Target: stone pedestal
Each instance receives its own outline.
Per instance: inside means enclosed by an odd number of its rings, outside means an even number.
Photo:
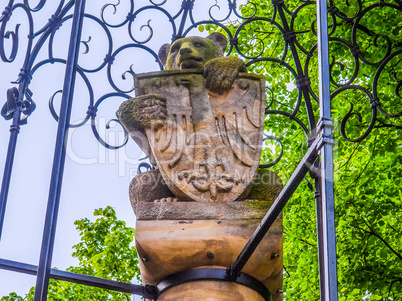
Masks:
[[[275,173],[261,169],[257,174],[253,183],[253,187],[246,200],[231,202],[175,202],[165,184],[158,180],[158,170],[152,170],[135,177],[130,188],[130,197],[137,219],[135,236],[143,284],[157,286],[161,292],[156,301],[234,301],[238,300],[265,301],[269,291],[273,301],[282,301],[283,264],[282,249],[282,216],[278,217],[242,270],[243,278],[236,283],[225,280],[225,270],[232,265],[258,226],[282,188],[282,183]],[[154,198],[163,196],[167,202],[154,202]],[[198,277],[206,273],[210,277]],[[219,274],[219,278],[210,276]],[[254,285],[248,285],[251,280]]]
[[[185,202],[163,203],[137,203],[136,210],[137,219],[136,232],[136,244],[140,262],[141,272],[144,284],[156,285],[168,276],[178,272],[203,267],[213,267],[225,269],[233,263],[259,224],[261,219],[269,209],[271,202],[265,201],[246,200],[239,202],[215,203]],[[275,222],[245,266],[242,272],[257,279],[267,287],[271,293],[273,301],[282,300],[282,220],[280,216]],[[258,293],[243,285],[229,282],[219,281],[202,280],[182,284],[169,289],[161,294],[157,300],[208,300],[212,301],[233,300],[265,300]]]

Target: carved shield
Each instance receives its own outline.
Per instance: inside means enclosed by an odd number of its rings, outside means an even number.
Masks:
[[[265,82],[262,76],[244,73],[239,75],[230,91],[223,95],[213,93],[205,88],[205,80],[200,72],[195,70],[170,70],[136,75],[135,86],[136,96],[148,94],[158,94],[166,98],[167,110],[167,117],[162,127],[146,129],[147,137],[161,173],[170,190],[181,199],[205,202],[210,201],[234,201],[244,196],[255,175],[260,159],[263,135],[265,100]]]

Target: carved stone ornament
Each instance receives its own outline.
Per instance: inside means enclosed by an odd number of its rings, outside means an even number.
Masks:
[[[265,99],[265,82],[263,76],[245,73],[239,73],[231,89],[222,95],[212,92],[205,88],[205,80],[200,70],[193,69],[171,70],[135,75],[135,86],[136,96],[151,94],[157,94],[166,99],[167,114],[162,126],[152,126],[144,129],[155,160],[164,180],[173,194],[183,200],[190,200],[202,202],[212,201],[223,202],[237,200],[248,193],[248,189],[255,175],[260,159],[263,135]]]

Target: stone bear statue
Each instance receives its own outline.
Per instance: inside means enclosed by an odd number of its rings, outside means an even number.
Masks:
[[[244,63],[241,59],[233,57],[222,57],[227,45],[226,37],[219,33],[213,33],[206,38],[194,36],[181,38],[171,44],[164,44],[160,49],[158,55],[159,59],[167,70],[188,69],[202,69],[204,73],[206,88],[213,92],[220,94],[226,93],[232,86],[239,72],[247,72],[246,67]],[[166,107],[166,100],[161,96],[157,94],[148,94],[129,99],[122,104],[117,113],[119,119],[124,128],[147,155],[153,165],[157,165],[146,137],[144,129],[152,126],[156,129],[162,126],[167,114]]]
[[[222,56],[228,44],[225,36],[219,33],[213,33],[205,38],[194,36],[181,38],[171,44],[164,44],[159,51],[158,56],[160,61],[167,70],[188,69],[202,69],[205,80],[205,88],[211,92],[222,95],[230,90],[239,72],[247,72],[244,61],[235,57]],[[156,129],[163,126],[167,116],[166,101],[160,94],[148,94],[129,99],[122,104],[117,112],[119,120],[130,135],[146,154],[153,165],[157,165],[145,133],[145,129],[152,127]],[[130,198],[135,211],[136,202],[149,202],[158,201],[165,202],[178,201],[163,181],[158,168],[138,175],[133,180],[130,187]],[[244,199],[250,190],[247,190],[242,198]],[[273,195],[268,198],[272,199]]]

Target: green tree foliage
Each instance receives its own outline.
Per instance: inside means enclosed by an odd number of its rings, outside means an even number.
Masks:
[[[396,116],[387,116],[370,107],[370,98],[365,91],[374,99],[378,99],[384,112],[394,114],[402,110],[402,54],[394,55],[387,63],[379,64],[382,60],[402,48],[402,18],[400,1],[339,1],[329,1],[330,12],[329,17],[332,111],[335,124],[335,182],[339,300],[402,300],[402,203],[401,192],[402,160],[401,119]],[[308,77],[311,84],[310,100],[317,119],[318,113],[318,88],[316,20],[316,6],[314,2],[291,0],[283,1],[290,13],[284,11],[283,15],[267,0],[259,0],[240,7],[241,14],[245,17],[254,16],[259,20],[232,23],[228,27],[233,36],[238,29],[238,46],[241,53],[248,57],[247,63],[257,56],[268,58],[250,65],[248,71],[265,75],[269,109],[292,113],[300,97],[302,101],[295,115],[305,124],[309,125],[304,102],[307,97],[298,90],[295,75]],[[284,209],[284,300],[319,300],[319,290],[315,204],[312,188],[313,179],[307,177]],[[274,169],[286,181],[290,176],[307,149],[306,137],[301,127],[286,116],[271,114],[265,120],[265,131],[281,140],[284,146],[284,156]],[[298,72],[295,60],[278,27],[284,28],[284,22],[296,33],[295,42],[302,72]],[[280,151],[280,145],[275,142],[273,146],[265,148],[261,161],[272,161]],[[359,141],[369,127],[372,119],[376,121],[373,128],[365,139]],[[218,27],[206,25],[202,30],[226,32]],[[358,18],[359,2],[363,6]],[[359,49],[353,49],[354,38]],[[361,87],[341,89],[351,85]]]
[[[81,238],[80,242],[73,247],[74,251],[72,255],[80,261],[78,267],[70,267],[66,270],[70,272],[78,273],[130,283],[135,278],[139,280],[139,271],[136,248],[132,244],[134,237],[134,229],[126,226],[126,223],[117,219],[115,210],[109,206],[104,209],[97,209],[94,213],[96,220],[93,222],[86,218],[75,221],[76,227],[80,234]],[[73,300],[87,301],[100,300],[131,300],[131,295],[123,293],[50,279],[49,287],[48,300],[58,301]],[[34,294],[34,286],[27,295],[23,298],[14,293],[10,293],[9,296],[2,297],[0,301],[32,301]]]

